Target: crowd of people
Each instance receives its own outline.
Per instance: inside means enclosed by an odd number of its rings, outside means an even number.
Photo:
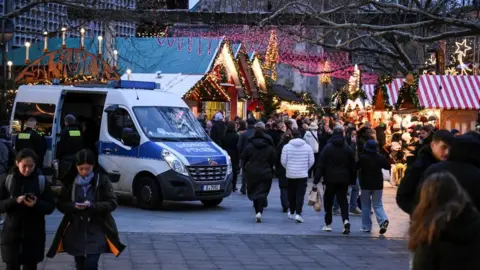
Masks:
[[[362,232],[372,232],[371,216],[375,212],[380,234],[385,234],[390,222],[383,207],[382,192],[386,181],[398,188],[396,198],[399,207],[411,216],[409,247],[412,252],[412,268],[416,270],[431,269],[477,269],[480,262],[475,253],[480,244],[480,192],[480,134],[479,129],[462,134],[457,130],[442,130],[428,123],[413,126],[403,131],[381,120],[374,128],[369,122],[355,123],[338,118],[297,115],[293,117],[283,114],[277,114],[263,121],[258,121],[250,114],[245,121],[237,118],[233,121],[227,122],[220,111],[205,127],[214,141],[229,153],[236,169],[244,172],[240,191],[253,201],[256,222],[261,222],[273,178],[278,178],[282,208],[288,217],[299,223],[303,222],[302,212],[308,179],[313,178],[313,191],[322,183],[324,191],[325,225],[322,230],[332,232],[332,214],[341,214],[344,234],[350,233],[349,214],[362,214]],[[236,177],[232,191],[237,190]]]

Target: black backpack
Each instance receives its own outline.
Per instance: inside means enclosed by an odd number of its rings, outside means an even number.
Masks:
[[[8,150],[8,157],[7,168],[5,168],[6,173],[7,172],[15,165],[15,161],[16,157],[15,151],[11,145],[7,143],[4,143],[4,144]]]

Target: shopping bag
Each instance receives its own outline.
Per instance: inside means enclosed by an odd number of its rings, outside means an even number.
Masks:
[[[317,197],[315,202],[313,206],[313,207],[315,211],[320,212],[322,209],[322,197],[320,192],[317,192]]]
[[[391,181],[391,175],[389,170],[382,169],[383,179],[384,181],[389,182]]]
[[[313,189],[310,192],[308,200],[308,204],[309,206],[313,206],[316,203],[318,195],[318,191]]]

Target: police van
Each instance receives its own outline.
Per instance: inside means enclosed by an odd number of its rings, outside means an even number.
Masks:
[[[12,134],[16,134],[23,129],[24,124],[28,118],[35,117],[38,123],[37,128],[45,134],[49,146],[44,162],[44,167],[50,167],[55,158],[56,143],[63,125],[65,115],[70,114],[95,124],[85,131],[84,135],[88,133],[97,141],[98,162],[109,175],[115,191],[119,194],[134,196],[137,206],[146,209],[152,209],[161,206],[163,201],[192,201],[199,200],[206,206],[212,207],[220,204],[224,198],[230,195],[232,188],[232,167],[229,155],[210,139],[183,100],[176,94],[154,90],[159,86],[152,82],[114,81],[106,85],[88,85],[72,86],[46,85],[20,86],[15,99],[10,127]]]

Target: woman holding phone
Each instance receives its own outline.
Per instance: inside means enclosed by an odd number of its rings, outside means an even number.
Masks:
[[[15,167],[11,169],[9,173],[0,176],[0,213],[5,213],[5,220],[1,236],[2,241],[1,248],[1,256],[6,265],[6,270],[19,270],[23,266],[23,270],[36,270],[38,263],[42,262],[44,258],[45,242],[46,237],[45,228],[45,215],[51,214],[55,208],[55,198],[49,184],[43,175],[39,175],[35,169],[37,157],[33,150],[25,148],[16,155]]]
[[[98,168],[94,170],[96,157],[91,150],[83,149],[76,154],[74,165],[64,179],[64,185],[61,190],[57,205],[58,209],[64,216],[58,229],[47,257],[52,258],[58,253],[65,252],[75,257],[76,270],[97,270],[100,255],[104,253],[112,253],[118,257],[125,247],[119,240],[118,233],[115,222],[111,214],[117,208],[117,200],[110,182],[107,175],[101,172]]]

